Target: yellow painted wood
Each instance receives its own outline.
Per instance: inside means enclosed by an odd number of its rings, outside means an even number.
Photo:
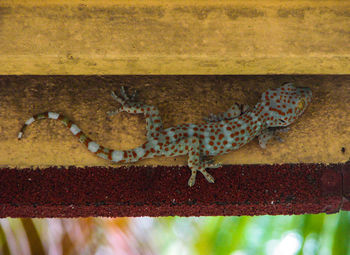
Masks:
[[[350,74],[350,1],[266,1],[170,1],[144,1],[50,0],[33,1],[27,0],[1,0],[0,5],[0,74],[196,74]]]

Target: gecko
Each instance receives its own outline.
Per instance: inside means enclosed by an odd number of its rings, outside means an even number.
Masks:
[[[200,124],[183,124],[173,127],[163,128],[162,120],[158,108],[151,105],[147,105],[136,100],[136,91],[130,95],[121,87],[119,96],[112,90],[112,98],[122,105],[114,111],[106,112],[110,117],[120,112],[125,112],[133,114],[144,114],[146,121],[146,131],[147,141],[141,146],[128,150],[115,150],[104,147],[92,140],[75,124],[64,115],[54,112],[47,112],[35,115],[28,119],[22,127],[18,135],[18,139],[22,138],[26,127],[37,120],[50,119],[61,121],[81,143],[87,147],[89,151],[102,158],[113,162],[128,163],[158,156],[175,156],[188,155],[188,166],[192,172],[188,182],[189,187],[195,184],[197,172],[201,172],[209,183],[214,183],[214,178],[205,169],[220,168],[222,164],[213,160],[213,156],[224,154],[240,148],[258,136],[260,147],[265,148],[268,141],[273,138],[283,141],[277,134],[298,119],[302,115],[312,99],[312,92],[310,88],[304,87],[296,87],[291,83],[287,83],[275,89],[269,89],[261,95],[261,100],[253,108],[247,105],[234,103],[227,111],[216,115],[212,114],[205,118],[205,122]]]

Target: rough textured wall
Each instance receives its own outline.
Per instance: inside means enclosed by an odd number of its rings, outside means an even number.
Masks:
[[[0,4],[0,74],[350,74],[350,1],[267,1],[170,1],[139,1],[75,0],[71,1],[45,0],[38,1],[2,0]]]
[[[291,131],[282,135],[285,143],[274,141],[268,145],[266,150],[261,149],[256,140],[237,151],[218,157],[224,164],[232,164],[313,162],[317,163],[344,162],[350,159],[350,142],[350,76],[50,76],[0,76],[0,166],[10,166],[29,167],[33,165],[48,166],[46,165],[107,166],[108,162],[90,153],[61,123],[50,120],[38,121],[29,126],[22,140],[17,141],[17,134],[23,123],[34,114],[46,111],[56,111],[64,114],[70,118],[93,139],[105,146],[116,149],[130,149],[145,142],[145,122],[142,116],[123,113],[108,118],[106,112],[119,106],[110,95],[110,90],[118,90],[122,84],[131,89],[138,89],[140,99],[159,108],[165,127],[191,122],[198,123],[208,114],[224,111],[235,102],[253,105],[257,103],[261,95],[266,89],[280,86],[283,82],[292,81],[298,86],[307,86],[312,88],[314,96],[313,102],[304,115],[291,127]],[[155,159],[143,160],[137,165],[179,165],[186,164],[186,157],[167,158],[161,157]]]

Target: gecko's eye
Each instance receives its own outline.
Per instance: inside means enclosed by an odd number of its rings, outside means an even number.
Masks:
[[[281,122],[286,123],[283,119],[280,119]]]

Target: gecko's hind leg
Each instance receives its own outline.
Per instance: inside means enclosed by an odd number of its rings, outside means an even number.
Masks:
[[[208,182],[213,183],[215,182],[215,180],[206,170],[207,167],[210,167],[210,162],[208,161],[204,161],[204,162],[200,159],[204,158],[200,156],[199,141],[200,140],[196,137],[191,137],[193,138],[188,139],[188,144],[189,148],[188,153],[188,165],[191,170],[191,176],[188,181],[188,186],[192,186],[196,183],[195,182],[197,171],[201,172]]]
[[[180,140],[175,143],[169,144],[164,147],[165,151],[163,155],[168,156],[188,155],[188,166],[191,171],[191,175],[188,181],[188,185],[192,187],[195,183],[196,177],[198,171],[202,173],[208,182],[214,183],[214,179],[206,170],[207,166],[209,168],[213,166],[213,162],[209,160],[203,160],[204,156],[200,156],[199,137],[191,137]]]
[[[112,98],[122,105],[122,107],[121,107],[116,110],[112,111],[108,111],[107,114],[110,116],[112,116],[118,113],[123,111],[127,111],[124,107],[129,105],[130,106],[137,103],[135,100],[137,93],[137,92],[135,89],[131,96],[130,95],[129,97],[125,91],[125,89],[123,85],[120,90],[120,95],[122,96],[118,96],[113,90],[111,93]]]
[[[159,136],[159,132],[163,129],[162,121],[157,107],[145,104],[137,101],[136,99],[137,91],[134,91],[131,96],[128,96],[123,86],[122,86],[120,90],[120,97],[114,92],[112,90],[112,97],[123,106],[114,111],[111,111],[107,113],[110,116],[120,112],[126,112],[134,114],[144,114],[146,119],[146,123],[147,137],[152,138]]]

